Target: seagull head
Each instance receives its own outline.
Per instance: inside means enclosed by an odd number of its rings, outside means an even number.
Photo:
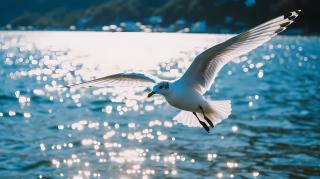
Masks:
[[[169,82],[162,82],[158,83],[154,86],[152,91],[149,93],[147,97],[149,98],[150,97],[155,94],[161,94],[163,95],[167,93],[169,88]]]

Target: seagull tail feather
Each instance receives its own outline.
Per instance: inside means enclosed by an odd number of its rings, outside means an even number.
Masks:
[[[219,101],[207,101],[207,103],[208,107],[211,112],[209,113],[205,113],[205,114],[212,122],[215,125],[219,123],[223,120],[227,118],[231,113],[232,108],[231,107],[231,101],[229,100],[223,100]]]
[[[202,127],[202,126],[199,122],[195,116],[192,112],[188,111],[181,110],[173,119],[174,120],[178,122],[178,123],[182,123],[183,125],[187,125],[189,127]],[[198,112],[197,114],[199,117],[201,121],[205,122],[205,120],[200,117]]]
[[[207,101],[207,104],[210,112],[205,112],[206,117],[208,117],[212,122],[215,125],[219,123],[224,119],[228,118],[228,117],[231,113],[231,101],[229,100],[226,100],[222,101]],[[202,127],[202,126],[197,119],[192,113],[193,112],[181,110],[173,119],[179,123],[183,123],[181,124],[186,125],[189,127]],[[199,120],[205,123],[209,126],[202,113],[197,112],[197,116],[199,117]]]

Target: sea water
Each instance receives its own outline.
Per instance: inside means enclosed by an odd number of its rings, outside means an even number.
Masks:
[[[180,78],[197,55],[206,49],[228,39],[234,35],[196,34],[75,32],[38,32],[0,31],[0,178],[68,178],[72,179],[103,178],[144,178],[294,178],[317,178],[320,174],[320,61],[320,38],[309,36],[278,36],[254,50],[237,58],[233,59],[222,68],[210,90],[203,95],[209,100],[231,100],[232,108],[231,115],[213,128],[209,135],[202,127],[191,128],[171,120],[181,110],[171,107],[160,94],[147,99],[147,94],[151,91],[151,87],[109,87],[82,89],[62,89],[58,87],[78,83],[116,73],[135,71],[150,73],[162,79],[173,80]]]

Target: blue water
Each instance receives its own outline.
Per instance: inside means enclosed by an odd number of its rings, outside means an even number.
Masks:
[[[75,83],[124,71],[141,71],[150,73],[164,79],[176,79],[182,75],[195,56],[205,49],[231,37],[230,35],[118,33],[86,32],[0,32],[0,178],[68,178],[72,179],[101,178],[264,178],[320,178],[320,69],[320,37],[278,36],[255,50],[228,63],[219,73],[210,91],[205,94],[206,99],[232,100],[232,113],[229,118],[214,127],[209,135],[203,128],[191,128],[175,123],[172,119],[179,111],[166,103],[163,97],[156,95],[148,100],[146,96],[150,89],[145,87],[127,88],[113,87],[73,90],[62,90],[56,87]]]

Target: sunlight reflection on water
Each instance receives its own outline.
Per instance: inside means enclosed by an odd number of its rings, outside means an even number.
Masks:
[[[314,145],[319,145],[320,132],[316,128],[320,122],[315,118],[320,106],[315,105],[319,99],[319,51],[319,39],[315,37],[278,37],[267,43],[250,53],[234,59],[223,68],[211,90],[204,95],[209,99],[231,99],[233,108],[232,115],[216,127],[211,134],[207,134],[200,128],[188,128],[171,120],[179,111],[169,106],[162,96],[147,97],[150,87],[109,87],[89,89],[62,89],[57,87],[73,84],[119,72],[142,71],[170,80],[178,78],[185,72],[195,56],[207,48],[231,37],[231,35],[186,34],[110,33],[93,32],[0,32],[0,53],[1,57],[0,80],[4,85],[0,90],[0,115],[2,130],[0,136],[4,139],[1,145],[4,160],[0,162],[6,176],[26,176],[44,178],[162,178],[166,177],[181,178],[234,178],[271,177],[280,176],[287,177],[296,172],[294,168],[296,164],[309,170],[299,172],[301,177],[312,176],[319,171],[320,155]],[[9,170],[16,170],[15,174],[10,174]],[[279,169],[282,164],[288,166]],[[11,158],[11,154],[19,154]]]

